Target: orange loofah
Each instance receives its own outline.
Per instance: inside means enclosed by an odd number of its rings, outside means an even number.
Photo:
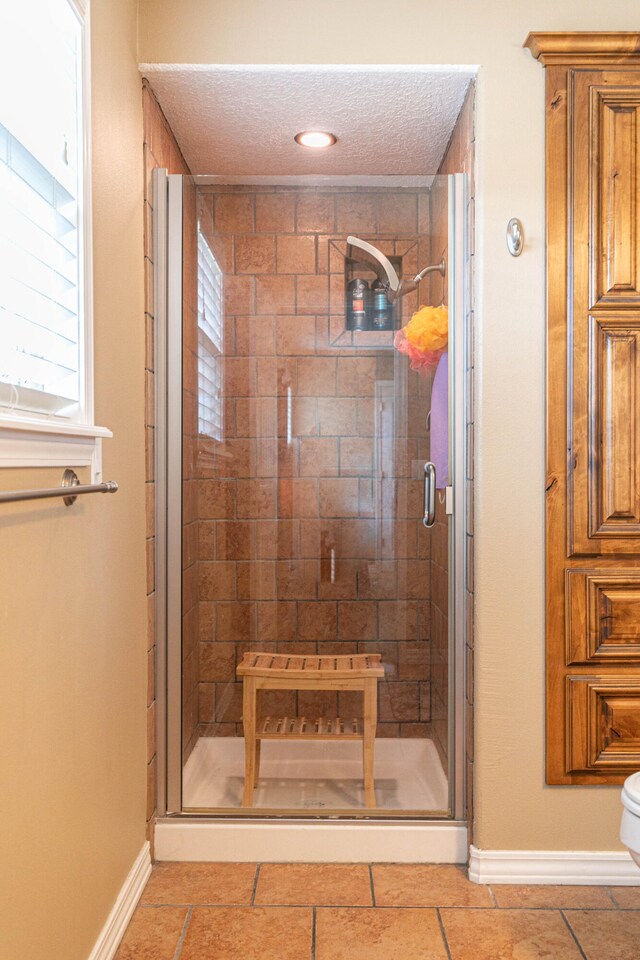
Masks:
[[[405,328],[405,336],[415,347],[423,351],[429,350],[433,351],[443,349],[448,343],[448,308],[443,305],[439,307],[423,306],[414,313]]]
[[[394,345],[401,352],[409,356],[412,369],[419,371],[436,366],[448,343],[448,308],[443,305],[439,307],[423,306],[413,314],[410,320],[395,336]]]

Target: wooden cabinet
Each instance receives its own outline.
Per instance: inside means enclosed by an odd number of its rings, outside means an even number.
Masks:
[[[525,44],[546,67],[547,279],[547,495],[546,526],[547,782],[553,784],[619,782],[640,766],[640,34],[531,34]]]

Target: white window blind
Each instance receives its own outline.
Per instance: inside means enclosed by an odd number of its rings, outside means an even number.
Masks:
[[[82,23],[69,0],[31,0],[1,11],[0,27],[0,407],[76,419],[82,416],[84,380],[84,317],[82,75]]]
[[[199,433],[221,441],[223,437],[223,383],[222,379],[223,347],[223,274],[204,235],[198,225],[198,405]]]

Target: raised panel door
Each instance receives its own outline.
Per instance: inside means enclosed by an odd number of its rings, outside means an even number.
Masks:
[[[640,315],[601,313],[587,316],[585,323],[574,325],[572,422],[574,429],[573,456],[568,465],[569,481],[570,555],[638,553],[640,548],[640,419],[637,414],[640,400]]]
[[[640,361],[640,255],[638,246],[640,133],[640,89],[636,74],[606,71],[571,71],[569,80],[570,140],[569,216],[568,220],[570,285],[568,317],[568,380],[567,539],[569,556],[640,554],[640,424],[638,416]]]
[[[640,200],[637,171],[640,141],[640,92],[636,86],[622,84],[616,78],[610,86],[595,85],[590,87],[589,114],[590,140],[589,156],[592,229],[591,284],[591,305],[628,305],[640,307],[640,249],[638,231],[640,216]]]
[[[585,569],[568,571],[566,583],[567,605],[567,664],[603,664],[609,662],[640,662],[640,571],[611,568],[604,570]]]
[[[640,765],[640,678],[609,676],[567,676],[567,716],[566,720],[568,771],[581,772],[599,771],[604,775],[608,773],[617,774],[637,770]]]

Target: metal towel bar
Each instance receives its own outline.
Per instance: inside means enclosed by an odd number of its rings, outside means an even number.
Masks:
[[[64,473],[61,487],[47,488],[33,490],[0,492],[0,503],[14,502],[59,497],[63,497],[66,506],[73,505],[78,495],[93,493],[114,493],[118,491],[118,484],[114,481],[109,481],[97,484],[91,484],[81,485],[75,472],[68,468]],[[74,489],[72,494],[70,488]]]

